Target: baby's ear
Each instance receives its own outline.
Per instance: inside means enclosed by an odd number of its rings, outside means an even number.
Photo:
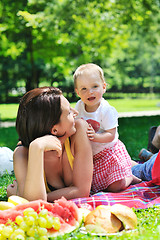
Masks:
[[[107,92],[106,91],[106,82],[104,82],[103,85],[103,93]]]
[[[75,91],[78,96],[79,96],[79,93],[77,88],[75,88]]]

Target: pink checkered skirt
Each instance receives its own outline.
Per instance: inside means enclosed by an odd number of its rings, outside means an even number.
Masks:
[[[131,168],[131,159],[128,153],[124,144],[119,140],[118,140],[116,144],[112,147],[108,148],[106,148],[100,152],[93,156],[94,166],[93,171],[92,190],[93,192],[97,192],[105,190],[108,186],[114,182],[126,178],[124,177],[129,177],[132,175]]]

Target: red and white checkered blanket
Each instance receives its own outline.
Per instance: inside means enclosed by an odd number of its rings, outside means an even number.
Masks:
[[[90,204],[93,208],[95,208],[99,205],[112,205],[118,203],[131,207],[138,208],[142,208],[142,209],[150,207],[156,205],[160,205],[160,186],[156,185],[154,185],[153,181],[149,181],[151,182],[143,182],[139,184],[133,185],[132,185],[125,190],[118,193],[113,193],[109,192],[105,193],[106,192],[100,192],[91,196],[92,197],[84,198],[79,198],[71,200],[74,201],[77,205],[86,203]]]

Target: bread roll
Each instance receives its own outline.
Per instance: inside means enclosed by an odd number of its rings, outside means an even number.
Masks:
[[[137,217],[133,210],[130,208],[124,205],[120,204],[115,204],[111,207],[111,211],[113,215],[114,214],[120,221],[122,221],[123,224],[126,229],[135,229],[137,225]]]
[[[86,217],[84,223],[84,225],[87,231],[93,232],[96,233],[114,233],[118,232],[121,228],[122,226],[122,222],[113,214],[111,212],[110,208],[106,208],[101,207],[103,208],[97,208],[89,213]]]

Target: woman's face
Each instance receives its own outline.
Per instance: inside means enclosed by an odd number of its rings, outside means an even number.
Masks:
[[[58,133],[57,136],[64,136],[68,137],[72,135],[76,132],[75,124],[75,120],[74,119],[78,114],[78,112],[70,106],[70,104],[66,98],[62,95],[61,96],[61,105],[62,113],[60,118],[60,122],[57,125],[58,129]]]

